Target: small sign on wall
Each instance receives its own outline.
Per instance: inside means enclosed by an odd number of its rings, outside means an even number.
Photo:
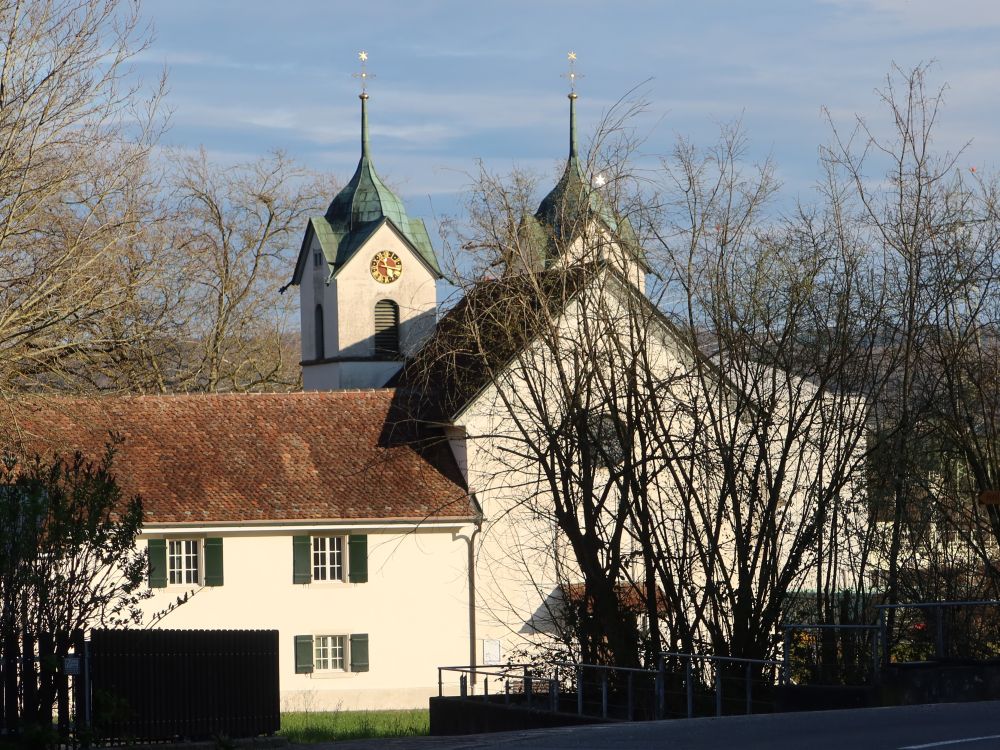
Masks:
[[[501,662],[501,645],[499,640],[491,640],[483,639],[483,665],[499,665]]]
[[[80,675],[81,671],[81,660],[79,656],[66,656],[63,660],[63,672],[65,675],[76,676]]]

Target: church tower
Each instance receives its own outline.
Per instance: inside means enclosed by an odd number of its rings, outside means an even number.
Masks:
[[[645,287],[645,273],[649,271],[645,256],[628,217],[619,213],[603,194],[613,186],[605,186],[599,175],[592,180],[587,178],[578,154],[576,118],[576,105],[578,98],[576,91],[575,53],[569,52],[570,71],[565,76],[570,80],[569,107],[569,151],[564,171],[556,185],[542,200],[535,214],[526,218],[522,226],[526,241],[525,246],[532,249],[531,256],[525,263],[533,272],[556,266],[567,266],[598,261],[606,262],[616,268],[643,292]]]
[[[378,177],[371,159],[368,125],[368,92],[361,90],[361,157],[353,177],[331,202],[324,216],[309,220],[291,284],[299,287],[303,381],[304,390],[321,390],[382,387],[400,368],[405,357],[416,351],[435,328],[436,281],[443,277],[426,228],[421,220],[408,217],[401,201]]]

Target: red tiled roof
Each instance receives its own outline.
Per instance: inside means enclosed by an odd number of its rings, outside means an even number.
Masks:
[[[471,518],[473,513],[459,470],[442,435],[425,432],[405,443],[387,421],[395,395],[393,390],[275,394],[224,394],[81,398],[50,398],[17,406],[17,424],[23,438],[20,448],[45,456],[79,449],[89,456],[99,456],[112,430],[125,438],[116,455],[114,470],[125,493],[142,495],[148,523],[233,522],[310,520]]]
[[[615,588],[621,610],[637,614],[646,612],[646,593],[638,584],[616,583]],[[586,585],[581,582],[563,584],[563,595],[568,602],[575,605],[583,604],[586,596]],[[658,586],[656,594],[657,611],[662,613],[667,611],[666,595]],[[586,603],[588,611],[592,605],[592,599]]]

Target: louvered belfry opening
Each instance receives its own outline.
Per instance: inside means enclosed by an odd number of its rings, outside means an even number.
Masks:
[[[320,360],[325,358],[325,343],[324,320],[322,305],[316,305],[315,310],[315,319],[314,324],[315,340],[314,344],[315,350],[315,359]]]
[[[394,359],[399,357],[400,350],[399,341],[399,307],[394,301],[384,299],[376,303],[374,310],[375,327],[374,340],[375,356],[379,358],[389,358]]]

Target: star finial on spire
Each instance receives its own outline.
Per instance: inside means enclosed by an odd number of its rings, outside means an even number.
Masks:
[[[360,79],[361,83],[361,91],[360,96],[367,99],[367,83],[370,78],[376,77],[367,71],[368,52],[364,50],[358,51],[358,59],[360,62],[360,71],[353,74],[353,77]]]
[[[582,78],[583,76],[575,71],[575,66],[577,58],[577,53],[571,50],[567,53],[567,57],[569,68],[567,72],[561,75],[562,77],[567,78],[570,84],[570,96],[576,98],[576,82],[578,78]]]

